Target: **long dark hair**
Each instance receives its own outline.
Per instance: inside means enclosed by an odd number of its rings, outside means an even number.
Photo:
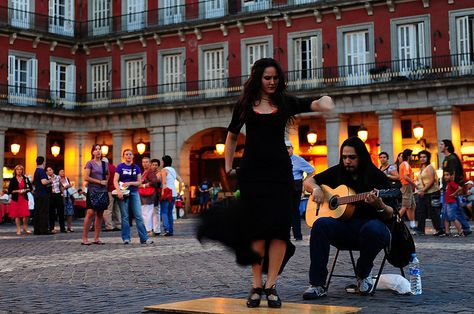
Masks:
[[[426,165],[429,165],[431,161],[431,154],[430,152],[426,150],[423,150],[418,153],[418,157],[422,156],[420,155],[425,155],[427,158]]]
[[[350,137],[343,142],[340,149],[340,157],[339,164],[344,176],[349,177],[351,176],[345,169],[343,161],[342,154],[344,147],[348,146],[353,147],[358,157],[357,175],[361,179],[364,186],[365,187],[371,188],[372,184],[371,185],[369,181],[376,179],[377,173],[382,173],[374,164],[371,159],[370,154],[367,149],[363,141],[357,136],[352,136],[354,137]]]
[[[273,67],[276,69],[279,81],[275,91],[270,97],[273,104],[280,110],[286,103],[282,100],[286,95],[286,80],[285,75],[279,63],[275,60],[271,58],[263,58],[256,61],[252,67],[250,76],[244,84],[242,93],[237,104],[236,105],[240,112],[240,118],[243,123],[246,119],[247,115],[252,108],[253,104],[261,98],[262,79],[264,70],[269,67]]]
[[[454,147],[452,141],[448,139],[443,139],[442,141],[444,144],[448,152],[452,154],[453,152],[454,154]]]

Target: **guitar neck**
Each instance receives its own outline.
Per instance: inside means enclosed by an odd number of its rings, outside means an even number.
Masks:
[[[358,194],[340,197],[337,198],[338,202],[340,205],[352,203],[364,200],[370,192],[363,192],[365,193],[360,193]]]

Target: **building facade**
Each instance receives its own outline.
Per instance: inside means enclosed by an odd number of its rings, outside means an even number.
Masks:
[[[7,170],[24,163],[28,174],[34,172],[36,155],[45,155],[49,163],[58,169],[62,167],[77,186],[83,186],[82,170],[90,155],[91,144],[98,143],[108,147],[107,157],[115,164],[120,163],[123,148],[133,148],[139,160],[136,144],[145,143],[145,155],[158,159],[166,153],[174,158],[176,167],[188,185],[196,185],[205,177],[223,182],[225,187],[230,188],[223,170],[223,156],[216,153],[215,144],[224,141],[233,106],[254,61],[263,57],[273,57],[281,63],[287,75],[289,91],[298,96],[316,98],[326,94],[335,98],[336,110],[331,115],[301,114],[287,131],[299,154],[313,161],[318,171],[337,163],[340,143],[363,127],[368,131],[367,146],[374,157],[381,151],[387,151],[392,158],[405,148],[428,149],[436,156],[440,139],[452,139],[457,152],[462,152],[466,173],[470,176],[471,161],[474,157],[474,3],[470,0],[213,0],[47,0],[0,0],[0,75],[0,166]],[[412,131],[416,124],[423,124],[424,136],[415,138]],[[305,135],[310,131],[317,132],[318,141],[310,146]],[[245,140],[244,130],[239,139],[238,155]],[[55,145],[60,147],[59,155],[53,156],[50,149]],[[19,144],[20,150],[12,153],[12,144]],[[437,167],[442,155],[432,161]]]

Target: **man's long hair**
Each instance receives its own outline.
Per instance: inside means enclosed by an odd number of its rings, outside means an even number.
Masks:
[[[373,163],[371,159],[370,155],[364,143],[360,138],[354,136],[347,139],[342,143],[340,151],[340,157],[339,164],[344,176],[350,177],[352,175],[345,169],[342,157],[343,148],[346,146],[354,147],[355,151],[358,156],[358,166],[356,171],[358,178],[362,184],[366,187],[370,189],[372,188],[373,184],[369,184],[370,180],[375,178],[373,175],[380,171]]]

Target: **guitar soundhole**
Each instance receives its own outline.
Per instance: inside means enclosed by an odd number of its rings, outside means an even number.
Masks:
[[[338,202],[337,198],[338,196],[336,195],[332,197],[331,197],[329,201],[329,207],[331,210],[335,210],[338,206]]]

